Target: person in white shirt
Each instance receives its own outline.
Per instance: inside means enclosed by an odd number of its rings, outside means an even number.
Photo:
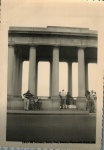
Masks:
[[[23,94],[24,98],[24,108],[25,110],[29,110],[30,98],[30,97],[34,96],[30,93],[29,89],[27,92]]]
[[[64,88],[61,93],[62,101],[63,101],[64,109],[66,109],[66,95],[67,95],[65,91],[64,92]]]
[[[29,99],[25,97],[24,100],[24,108],[25,110],[29,110]]]
[[[90,111],[92,114],[95,110],[94,101],[94,92],[93,89],[90,93]]]

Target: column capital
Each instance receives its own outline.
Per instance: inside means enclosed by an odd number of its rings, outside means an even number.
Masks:
[[[32,44],[31,43],[30,48],[33,47],[34,48],[35,47],[36,49],[37,45],[36,44]]]
[[[85,49],[87,47],[82,46],[80,46],[76,48],[80,49]]]
[[[59,50],[60,46],[58,45],[54,45],[53,48],[58,48]]]

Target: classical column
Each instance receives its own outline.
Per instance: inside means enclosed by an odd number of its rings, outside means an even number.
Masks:
[[[21,94],[21,88],[22,76],[21,78],[22,70],[22,63],[20,63],[21,61],[19,60],[20,58],[18,54],[18,50],[17,53],[14,49],[14,46],[12,45],[9,46],[8,57],[8,90],[7,88],[8,98],[7,96],[8,100],[7,107],[9,109],[23,109],[23,101],[21,97],[20,98]]]
[[[17,72],[18,68],[17,63],[17,54],[15,52],[14,61],[14,73],[13,84],[14,90],[13,88],[14,96],[17,96],[17,87],[18,83],[17,76]]]
[[[52,96],[52,62],[50,62],[50,86],[49,93],[50,91],[50,96]]]
[[[85,67],[84,52],[84,48],[78,48],[78,98],[76,102],[76,105],[77,109],[84,110],[85,112],[86,108],[86,104],[85,89]]]
[[[15,81],[14,83],[15,89],[15,95],[16,97],[20,97],[21,96],[22,84],[22,59],[20,54],[18,53],[17,52],[16,59],[16,60],[15,75],[16,73],[15,77]]]
[[[37,96],[38,88],[38,61],[36,61],[36,77],[35,82],[36,80],[35,89],[35,93]]]
[[[89,90],[88,75],[88,64],[89,63],[85,62],[85,91]]]
[[[68,91],[72,97],[72,62],[68,62]]]
[[[22,68],[23,62],[21,57],[20,56],[19,63],[19,87],[18,96],[21,96],[22,92]]]
[[[15,91],[14,95],[16,96],[20,95],[18,94],[19,92],[19,57],[17,52],[16,59],[16,63],[15,72],[16,70],[15,75],[16,73],[15,78],[14,84],[15,88],[14,91]]]
[[[37,94],[34,92],[36,92],[35,87],[36,89],[36,47],[35,46],[31,46],[30,48],[29,59],[29,79],[28,88],[33,95]]]
[[[84,48],[78,48],[78,97],[85,97],[85,66],[84,53]]]
[[[58,47],[54,47],[53,50],[53,56],[52,69],[52,96],[55,97],[53,96],[58,96],[59,94],[59,48]]]
[[[14,49],[14,45],[9,45],[8,50],[8,79],[7,83],[8,81],[7,85],[8,83],[7,88],[7,95],[9,96],[13,96],[14,94],[14,87],[13,83],[14,73],[14,66],[15,62],[14,64],[15,56]]]

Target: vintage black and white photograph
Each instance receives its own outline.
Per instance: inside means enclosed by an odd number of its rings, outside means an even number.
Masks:
[[[103,55],[102,48],[103,42],[100,41],[102,34],[101,24],[103,13],[102,8],[99,14],[95,12],[100,9],[101,4],[97,6],[86,3],[71,3],[62,1],[58,2],[46,1],[47,2],[32,0],[27,0],[23,2],[15,0],[9,0],[7,7],[7,29],[6,56],[5,58],[6,66],[6,125],[5,134],[6,142],[35,143],[46,144],[79,144],[83,147],[83,144],[97,146],[97,148],[101,145],[102,131],[103,86],[103,68],[104,64],[102,62]]]
[[[96,78],[91,80],[92,76],[90,75],[96,73],[97,61],[97,32],[86,28],[78,28],[55,26],[49,26],[45,28],[33,27],[10,27],[8,33],[8,75],[7,102],[8,106],[7,111],[7,140],[19,141],[48,142],[57,142],[68,143],[72,142],[83,143],[95,143],[96,127],[96,104],[97,98],[96,83],[95,85]],[[22,92],[22,84],[24,87],[23,77],[28,76],[27,80],[28,84],[26,91]],[[73,84],[73,80],[78,80],[78,83]],[[28,70],[26,66],[26,65],[28,65]],[[73,74],[73,69],[75,74]]]

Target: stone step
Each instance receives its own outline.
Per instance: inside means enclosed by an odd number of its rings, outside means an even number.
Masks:
[[[29,111],[25,110],[7,110],[7,113],[10,114],[34,114],[34,115],[38,114],[45,115],[43,114],[48,114],[51,115],[49,114],[59,115],[63,114],[68,115],[66,114],[75,115],[87,115],[90,113],[87,111],[72,109],[61,109],[59,110],[27,110]]]

